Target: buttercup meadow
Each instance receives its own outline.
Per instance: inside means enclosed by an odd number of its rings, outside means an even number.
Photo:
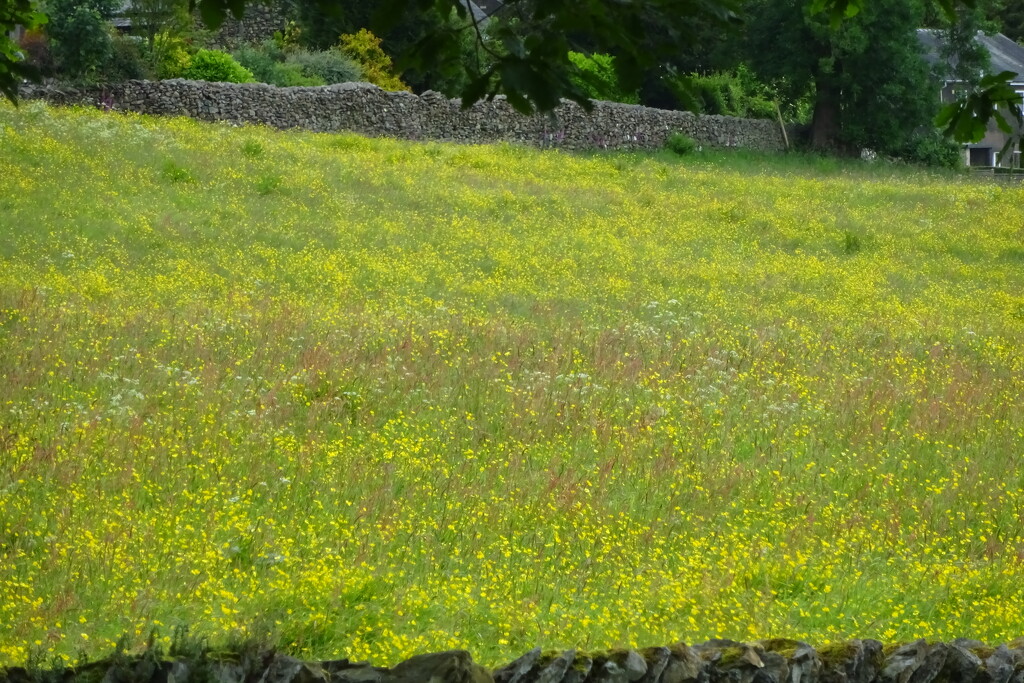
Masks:
[[[639,646],[714,638],[793,637],[819,644],[850,637],[896,641],[967,636],[996,644],[1022,635],[1024,612],[1024,189],[901,168],[709,153],[680,159],[650,154],[572,154],[515,147],[410,143],[24,105],[0,109],[0,664],[108,653],[122,635],[132,647],[184,625],[212,642],[263,637],[302,657],[343,656],[390,664],[416,653],[462,646],[490,666],[532,648]]]

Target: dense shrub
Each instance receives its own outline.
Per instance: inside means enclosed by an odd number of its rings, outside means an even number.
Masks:
[[[956,169],[964,166],[963,151],[959,145],[935,130],[913,136],[902,149],[893,150],[898,157],[906,161],[936,167]]]
[[[671,151],[679,155],[684,155],[689,154],[697,150],[697,144],[695,140],[682,133],[677,132],[670,135],[666,141],[666,148]]]
[[[244,67],[252,73],[255,80],[265,83],[275,84],[275,68],[283,62],[284,54],[271,40],[259,45],[244,45],[232,52],[232,56]]]
[[[260,45],[243,46],[232,54],[240,64],[250,70],[257,81],[279,86],[320,85],[331,83],[358,81],[362,75],[359,66],[354,61],[337,50],[314,52],[296,48],[283,49],[277,40],[267,41]]]
[[[315,77],[329,84],[362,81],[363,74],[359,64],[338,49],[332,49],[321,51],[309,51],[300,49],[292,52],[287,56],[286,61],[301,68],[303,74],[309,77]]]
[[[618,75],[615,69],[614,57],[610,55],[599,53],[588,55],[576,52],[569,52],[569,59],[578,71],[572,78],[573,82],[591,99],[636,104],[640,103],[637,91],[627,92],[621,88]]]
[[[410,90],[409,86],[404,83],[395,72],[391,58],[382,50],[380,39],[371,32],[365,29],[360,29],[356,34],[343,34],[340,39],[340,50],[359,64],[365,80],[385,90],[393,91]]]
[[[147,70],[138,39],[116,36],[112,40],[110,57],[103,70],[105,80],[118,81],[137,79],[144,79],[148,77]]]
[[[327,84],[324,80],[314,75],[310,75],[305,72],[300,65],[289,61],[274,64],[271,70],[270,76],[270,80],[264,82],[282,87],[299,86],[321,86]]]
[[[184,71],[182,76],[187,79],[217,82],[246,83],[255,81],[253,74],[239,63],[229,54],[220,51],[201,49],[192,57],[190,65]]]

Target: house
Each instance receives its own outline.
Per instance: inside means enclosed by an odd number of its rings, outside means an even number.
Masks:
[[[1002,34],[987,35],[979,31],[975,40],[986,49],[990,57],[990,73],[1009,71],[1016,74],[1011,85],[1024,98],[1024,47]],[[968,166],[992,167],[998,165],[1020,168],[1022,164],[1020,149],[1000,161],[997,157],[1010,136],[1000,130],[994,121],[990,121],[985,136],[981,141],[965,145],[965,160]],[[942,64],[941,50],[943,42],[943,32],[931,29],[918,29],[918,38],[924,48],[926,59],[940,75],[944,73],[941,97],[943,103],[952,102],[962,88],[961,82],[952,77],[952,65]]]

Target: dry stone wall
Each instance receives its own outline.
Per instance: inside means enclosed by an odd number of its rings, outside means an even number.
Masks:
[[[1024,683],[1024,637],[993,648],[975,640],[959,639],[949,643],[919,641],[885,646],[875,640],[852,640],[816,648],[795,640],[771,640],[747,643],[719,639],[692,646],[680,643],[667,647],[596,652],[534,650],[498,669],[490,670],[474,662],[469,653],[463,650],[417,655],[389,669],[345,660],[305,662],[271,651],[252,648],[226,653],[199,651],[168,657],[153,651],[134,656],[119,655],[75,667],[49,670],[0,669],[0,683],[299,683]]]
[[[501,97],[462,110],[460,102],[431,91],[418,96],[407,92],[388,92],[366,83],[347,83],[328,86],[280,88],[264,84],[233,84],[180,80],[134,81],[81,89],[54,86],[22,88],[22,96],[27,99],[43,99],[56,104],[82,104],[149,114],[186,116],[208,121],[222,121],[238,124],[263,124],[281,129],[298,128],[323,132],[349,131],[371,136],[386,136],[404,139],[483,143],[505,141],[543,147],[574,149],[660,149],[670,134],[680,131],[705,146],[743,148],[774,152],[785,148],[784,136],[778,122],[696,114],[606,102],[595,102],[591,113],[572,102],[565,102],[550,115],[521,116]]]
[[[246,5],[243,19],[236,19],[229,14],[214,35],[211,42],[215,46],[231,50],[243,44],[258,43],[273,37],[275,33],[284,29],[286,22],[285,17],[279,5],[274,2],[261,4],[256,2]],[[201,19],[196,18],[197,22],[202,25]]]

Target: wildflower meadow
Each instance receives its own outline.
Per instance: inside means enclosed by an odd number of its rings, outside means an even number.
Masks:
[[[516,147],[411,143],[25,105],[0,107],[0,666],[30,657],[107,653],[122,636],[131,647],[184,626],[213,642],[262,637],[297,655],[367,659],[387,666],[415,653],[461,646],[489,665],[509,660],[534,646],[595,648],[789,636],[819,644],[853,636],[895,641],[966,636],[997,644],[1024,634],[1024,189],[899,168],[749,155],[573,154]]]

